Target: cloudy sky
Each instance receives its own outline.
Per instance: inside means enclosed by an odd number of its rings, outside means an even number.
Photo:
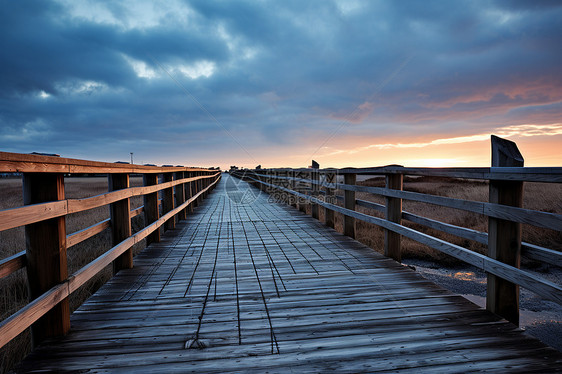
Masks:
[[[410,166],[489,166],[489,137],[492,133],[516,141],[529,166],[562,166],[562,2],[558,1],[216,1],[0,1],[0,151],[23,153],[35,152],[57,153],[65,157],[107,161],[128,160],[132,151],[135,163],[175,164],[209,166],[306,166],[315,158],[322,166],[377,166],[394,163]]]

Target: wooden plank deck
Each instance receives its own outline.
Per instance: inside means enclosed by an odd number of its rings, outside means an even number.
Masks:
[[[266,196],[244,183],[226,176],[212,194],[187,220],[136,257],[134,269],[123,270],[95,294],[72,315],[72,328],[69,335],[39,347],[17,368],[16,372],[74,371],[81,372],[149,372],[153,373],[188,372],[370,372],[385,371],[418,372],[562,372],[562,355],[525,335],[520,329],[423,278],[410,269],[384,257],[288,206],[269,203]],[[202,344],[204,349],[185,348],[186,343]]]

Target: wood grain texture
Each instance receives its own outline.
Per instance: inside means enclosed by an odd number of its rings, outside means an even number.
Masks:
[[[131,210],[130,215],[131,219],[135,217],[144,213],[144,206],[142,206]]]
[[[100,233],[111,226],[111,222],[110,218],[93,225],[73,233],[67,236],[67,249],[91,237]]]
[[[105,220],[78,231],[71,234],[67,235],[67,249],[98,234],[102,232],[110,227],[110,219]],[[25,251],[22,251],[1,261],[0,262],[0,278],[7,276],[20,269],[26,266]],[[134,210],[131,210],[131,218],[132,218],[143,213],[144,207],[140,207]]]
[[[318,170],[313,169],[310,173],[310,179],[315,183],[311,185],[312,191],[311,190],[311,195],[317,197],[319,194],[319,186],[320,178]],[[319,208],[318,204],[312,203],[311,206],[311,216],[316,219],[319,219]]]
[[[66,244],[66,218],[62,216],[31,224],[25,226],[26,250],[26,268],[30,300],[36,299],[54,286],[66,280],[68,276]],[[65,199],[64,178],[63,174],[41,173],[25,173],[23,179],[24,205],[61,200]],[[54,306],[42,317],[32,325],[32,342],[34,346],[38,344],[47,338],[65,334],[70,328],[70,313],[68,299],[64,299]]]
[[[368,201],[357,199],[356,200],[356,205],[359,206],[374,210],[383,213],[385,213],[386,208],[385,205],[380,204]]]
[[[130,237],[132,232],[130,210],[130,199],[126,198],[112,203],[110,205],[110,217],[113,246]],[[125,190],[129,188],[130,184],[129,174],[110,174],[108,184],[110,191]],[[132,250],[128,249],[116,259],[113,264],[113,270],[114,274],[123,269],[133,268],[133,257]]]
[[[162,213],[163,215],[173,210],[175,206],[174,189],[173,187],[162,190]],[[173,229],[175,226],[176,222],[175,218],[166,222],[164,226],[165,231]],[[174,173],[163,173],[163,183],[172,182],[174,177]]]
[[[154,186],[144,187],[135,187],[103,194],[91,197],[79,199],[69,199],[45,203],[32,204],[27,206],[2,210],[0,210],[0,231],[22,226],[41,221],[87,210],[107,205],[117,201],[136,196],[140,196],[158,191],[191,181],[195,183],[202,179],[216,179],[221,173],[213,173],[213,174],[180,180]]]
[[[5,277],[26,266],[26,251],[21,251],[0,261],[0,279]]]
[[[446,372],[495,371],[557,371],[562,363],[560,354],[525,335],[513,325],[431,283],[407,268],[374,252],[360,243],[342,235],[288,206],[267,203],[267,197],[253,188],[223,182],[216,192],[159,243],[153,243],[138,256],[136,268],[121,271],[72,315],[73,328],[70,334],[37,349],[16,369],[16,373],[51,371],[135,372],[146,371],[157,373],[182,372],[372,372],[377,371]],[[184,344],[196,334],[206,347],[202,349],[186,349]],[[241,196],[257,196],[253,201],[242,203]]]
[[[562,287],[541,277],[537,277],[531,273],[522,270],[503,263],[467,249],[401,225],[383,219],[347,209],[336,205],[330,204],[320,200],[295,191],[286,189],[286,191],[300,198],[317,201],[319,205],[327,207],[344,215],[377,225],[383,228],[390,230],[457,258],[481,269],[524,287],[547,299],[554,301],[562,305]]]
[[[401,242],[400,235],[390,230],[385,230],[384,235],[384,251],[385,255],[399,262],[401,261]],[[402,217],[402,201],[400,198],[386,197],[385,200],[386,204],[385,215],[385,219],[392,222],[400,224]],[[401,190],[403,189],[403,174],[389,174],[385,176],[386,189]]]
[[[319,182],[320,186],[327,188],[340,189],[346,191],[364,192],[370,193],[388,198],[397,198],[453,208],[485,215],[489,217],[498,218],[515,222],[523,223],[559,231],[562,230],[562,215],[553,213],[538,211],[488,202],[471,201],[408,191],[398,191],[379,187],[375,187],[337,183],[325,183]],[[307,180],[313,184],[318,182]]]
[[[147,226],[158,220],[159,216],[158,192],[152,192],[143,196],[144,204],[144,213],[145,225]],[[145,174],[143,177],[143,184],[146,186],[151,186],[158,185],[158,175],[152,174]],[[160,230],[156,230],[147,237],[147,244],[160,241]]]
[[[562,167],[525,167],[521,168],[499,167],[475,167],[453,168],[415,168],[390,165],[391,166],[360,168],[343,168],[339,169],[331,168],[320,169],[320,173],[336,173],[340,175],[348,174],[381,176],[392,173],[405,175],[424,176],[489,180],[506,180],[536,182],[557,183],[562,183]],[[283,168],[279,169],[270,169],[274,171],[282,171],[293,170],[297,172],[302,171],[306,171],[309,169],[292,169]]]
[[[178,206],[183,204],[186,200],[186,183],[183,183],[176,186],[176,205]],[[187,209],[183,209],[178,215],[178,219],[181,220],[185,220],[187,216]],[[177,172],[176,175],[176,179],[179,180],[183,180],[186,176],[186,172]]]
[[[453,207],[478,213],[484,213],[489,214],[493,217],[503,218],[535,225],[557,229],[561,227],[560,215],[544,212],[539,212],[495,204],[472,202],[477,204],[462,205],[454,200],[450,206],[446,200],[440,200],[440,196],[430,196],[431,204]],[[403,212],[403,218],[413,222],[457,236],[484,244],[488,244],[488,237],[487,233],[477,231],[441,222],[423,217],[407,212]],[[562,253],[557,251],[527,243],[522,243],[522,253],[525,257],[558,266],[562,266]],[[385,213],[386,206],[363,200],[356,199],[356,205]],[[344,186],[328,181],[320,184],[329,190],[328,186],[333,188],[340,187],[350,190],[359,190],[354,186]],[[279,176],[273,178],[290,181],[294,185],[299,182],[308,181],[299,177],[287,177]],[[375,188],[374,192],[389,196],[397,196],[391,192],[381,192],[381,188]],[[426,199],[422,200],[410,195],[412,201],[430,202]],[[299,172],[292,172],[293,176]],[[338,200],[344,198],[337,196]],[[295,190],[295,186],[289,189]],[[369,190],[373,187],[365,187]]]
[[[489,217],[488,224],[488,256],[501,262],[517,268],[520,267],[522,227],[520,223]],[[519,285],[490,273],[487,280],[486,308],[491,311],[507,319],[515,324],[519,323]],[[523,204],[523,182],[517,181],[501,181],[491,180],[489,186],[489,200],[491,203],[521,208]],[[508,140],[492,136],[492,167],[523,167],[524,160],[515,143]]]
[[[0,231],[8,230],[9,229],[34,223],[44,220],[50,219],[63,216],[68,213],[67,204],[66,200],[52,202],[33,204],[27,206],[16,208],[1,210],[0,213]]]
[[[328,208],[324,207],[324,212],[325,222],[324,222],[326,226],[333,228],[335,227],[335,222],[334,211]],[[326,201],[331,202],[331,199],[335,198],[334,194],[334,190],[330,188],[325,188],[325,193]],[[326,183],[334,183],[336,178],[336,173],[327,173],[325,176]],[[357,205],[357,199],[356,202]]]
[[[193,182],[189,182],[184,184],[185,193],[186,199],[190,199],[191,198],[193,194],[192,190],[193,186]],[[187,214],[192,213],[194,208],[192,203],[187,208]],[[189,178],[193,175],[192,174],[191,172],[186,172],[186,177]]]
[[[195,170],[210,173],[208,169],[185,167],[177,167],[165,168],[153,166],[134,165],[126,164],[101,162],[68,158],[16,153],[0,152],[0,172],[41,173],[146,173],[162,173],[164,169],[170,172]]]
[[[343,230],[344,235],[355,238],[356,228],[355,218],[349,215],[344,215]],[[355,202],[356,200],[355,195],[355,191],[351,190],[344,190],[344,208],[348,210],[355,210]],[[344,183],[347,185],[354,185],[356,182],[356,174],[344,174]]]
[[[0,346],[1,348],[22,332],[40,319],[56,305],[66,300],[69,295],[67,284],[58,284],[40,296],[33,300],[18,312],[4,320],[0,324]]]
[[[181,206],[161,217],[155,222],[118,244],[90,263],[70,276],[64,281],[53,287],[31,302],[22,309],[0,323],[0,348],[26,329],[47,313],[56,305],[66,298],[135,244],[139,242],[156,230],[160,228],[164,223],[195,200],[204,191],[200,191]],[[207,188],[211,188],[219,182],[220,178],[218,178]]]

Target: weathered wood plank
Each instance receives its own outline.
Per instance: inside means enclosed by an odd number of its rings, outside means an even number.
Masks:
[[[352,238],[355,238],[356,225],[354,217],[347,215],[344,216],[343,230],[343,234]],[[355,210],[355,202],[356,200],[355,195],[355,191],[351,190],[346,190],[344,193],[344,205],[345,209],[351,210]],[[344,181],[346,185],[355,185],[356,181],[356,174],[345,174]]]
[[[202,176],[180,180],[148,187],[134,187],[123,190],[115,191],[92,197],[79,199],[70,199],[45,203],[32,204],[27,206],[2,210],[0,210],[0,231],[30,224],[41,221],[87,210],[107,205],[123,199],[155,192],[163,189],[172,187],[190,180],[195,181],[206,178],[212,178],[217,176],[217,174],[210,176]]]
[[[67,298],[69,294],[67,284],[59,284],[32,301],[19,311],[6,319],[0,323],[0,346],[1,348],[22,332],[46,314],[54,306],[58,304]]]
[[[66,280],[68,275],[67,263],[66,224],[65,216],[25,225],[26,247],[26,267],[29,292],[31,300],[39,297],[54,286]],[[23,179],[24,201],[25,205],[61,200],[65,198],[64,178],[63,174],[39,173],[25,173]],[[65,299],[53,306],[51,310],[33,324],[32,329],[32,337],[33,345],[37,345],[46,338],[65,334],[70,328],[70,313],[68,299]]]
[[[115,245],[130,237],[132,232],[130,212],[130,198],[126,198],[110,204],[110,219],[112,235],[112,243]],[[130,179],[129,178],[129,174],[110,174],[108,183],[110,191],[125,190],[129,188]],[[133,256],[131,248],[127,250],[114,260],[113,265],[113,270],[114,274],[123,269],[129,269],[133,267]]]
[[[558,183],[562,182],[562,167],[533,167],[515,168],[503,167],[499,168],[495,167],[475,167],[453,168],[415,168],[392,165],[392,166],[361,168],[346,168],[338,169],[330,168],[320,169],[320,173],[335,173],[342,175],[350,173],[360,175],[383,175],[392,173],[408,175],[474,179],[495,180],[505,180],[535,182]],[[307,169],[271,169],[278,171],[294,170],[296,172],[309,170]]]
[[[524,287],[539,295],[556,302],[562,305],[562,287],[549,281],[536,276],[530,273],[508,265],[480,254],[431,236],[381,218],[371,216],[321,201],[315,199],[322,206],[326,206],[344,215],[349,216],[365,221],[395,232],[464,261],[481,269]],[[309,200],[314,199],[298,192],[288,190],[286,191]]]
[[[328,208],[324,207],[324,216],[325,222],[324,220],[325,225],[331,228],[335,228],[335,222],[334,211]],[[325,191],[325,195],[326,201],[331,203],[335,203],[335,199],[337,199],[334,194],[334,190],[326,187]],[[329,173],[325,175],[326,183],[334,183],[337,176],[333,173]],[[292,195],[287,194],[290,196]],[[357,205],[357,200],[356,203]]]
[[[5,277],[26,266],[26,251],[22,251],[15,254],[0,261],[0,279]]]
[[[17,227],[35,223],[41,221],[63,216],[68,213],[67,204],[66,200],[44,203],[32,204],[27,206],[16,208],[1,210],[0,213],[0,231],[2,231]]]
[[[0,348],[6,344],[16,336],[26,329],[43,316],[57,304],[67,297],[90,279],[133,245],[143,239],[161,226],[181,209],[190,204],[203,192],[201,191],[183,204],[144,229],[109,250],[101,256],[72,275],[66,280],[47,291],[31,302],[25,307],[0,323]]]
[[[519,268],[520,264],[522,227],[520,223],[489,217],[488,223],[488,256],[503,263]],[[486,300],[486,308],[495,313],[518,325],[519,321],[519,285],[508,281],[493,274],[488,274]],[[491,180],[489,186],[489,199],[491,203],[521,208],[523,204],[523,182],[513,181],[497,181]],[[492,136],[492,167],[523,167],[523,158],[515,143],[508,140]]]
[[[158,195],[156,191],[145,195],[143,197],[145,209],[144,211],[145,225],[149,225],[158,220],[159,218]],[[158,175],[154,174],[145,174],[143,177],[143,185],[148,186],[158,185]],[[147,237],[147,244],[155,243],[160,242],[160,230],[156,230]]]
[[[142,206],[131,210],[130,217],[133,218],[137,216],[142,214],[144,211],[144,206]]]
[[[109,217],[108,219],[68,235],[67,236],[67,249],[91,237],[100,233],[111,226]]]
[[[162,167],[100,162],[94,161],[30,154],[0,152],[0,172],[8,172],[31,173],[43,172],[48,173],[153,173],[162,173]],[[174,167],[169,169],[171,172],[192,170],[209,172],[208,169],[185,167]]]
[[[390,230],[386,229],[384,232],[384,247],[385,255],[399,262],[401,261],[401,242],[400,235]],[[386,197],[385,219],[391,222],[400,224],[402,217],[402,200],[399,198]],[[389,174],[385,176],[386,189],[401,190],[403,189],[403,174]]]
[[[304,372],[321,372],[350,369],[350,371],[405,370],[437,371],[448,367],[493,370],[510,366],[519,369],[539,368],[546,372],[560,364],[560,355],[524,335],[512,324],[433,284],[411,270],[324,226],[317,221],[287,206],[267,203],[267,196],[259,195],[251,202],[241,203],[239,199],[230,198],[227,182],[206,201],[158,243],[153,243],[137,256],[135,268],[121,271],[73,314],[73,330],[69,335],[35,351],[15,372],[55,370],[130,372],[134,371],[167,372],[285,372],[289,370]],[[185,342],[196,338],[208,345],[202,349],[185,349]],[[236,191],[246,193],[244,184]]]
[[[558,214],[502,205],[488,202],[483,202],[471,201],[447,197],[431,195],[416,192],[391,190],[385,188],[377,187],[363,186],[345,183],[325,183],[319,182],[319,185],[327,188],[340,189],[346,191],[365,192],[370,193],[388,198],[398,198],[452,208],[467,211],[484,215],[491,217],[527,224],[559,231],[562,230],[562,215]],[[314,181],[308,181],[308,183],[317,183]]]

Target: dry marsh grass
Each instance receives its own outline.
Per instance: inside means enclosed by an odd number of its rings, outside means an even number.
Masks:
[[[468,180],[434,177],[405,177],[403,190],[467,200],[484,202],[488,201],[489,186],[488,181]],[[403,210],[425,217],[454,225],[484,232],[488,231],[488,220],[486,216],[470,212],[423,203],[403,200]],[[525,183],[523,208],[562,214],[562,184],[542,183]],[[562,251],[562,232],[546,229],[524,224],[522,228],[522,240],[526,242],[552,249]],[[402,250],[403,257],[417,258],[435,260],[452,265],[460,264],[458,260],[409,239],[403,237]],[[404,225],[480,253],[486,254],[487,246],[409,222],[403,221]],[[384,234],[382,229],[374,225],[362,222],[357,222],[357,238],[374,249],[382,253]],[[384,198],[365,193],[357,193],[355,198],[384,204]],[[370,186],[384,187],[384,178],[372,178],[358,184]],[[382,214],[360,207],[357,209],[364,213],[382,217]],[[526,261],[527,266],[535,266],[536,262]],[[340,231],[343,222],[339,216]]]
[[[426,177],[405,178],[404,190],[476,201],[488,201],[488,182]],[[404,201],[403,209],[412,213],[436,220],[485,232],[487,231],[487,218],[481,215],[417,202]],[[524,191],[524,208],[562,214],[562,184],[526,183]],[[0,319],[4,319],[28,303],[25,268],[0,280]],[[69,275],[74,272],[112,247],[109,229],[96,236],[69,249],[68,254]],[[65,180],[66,198],[82,198],[107,192],[107,177],[99,178],[70,178]],[[0,350],[0,373],[5,372],[22,359],[30,350],[30,335],[27,331]],[[457,260],[409,239],[403,238],[402,245],[403,257],[430,259],[448,265],[457,265],[461,263]],[[562,250],[562,233],[523,225],[523,240],[535,244],[557,250]],[[104,207],[71,215],[66,219],[67,233],[72,233],[101,221],[109,217],[109,207]],[[21,179],[0,179],[0,209],[14,208],[23,205]],[[0,260],[25,249],[24,228],[16,228],[0,232]],[[357,221],[357,239],[379,252],[383,252],[384,231],[375,225]],[[73,311],[112,276],[109,267],[71,296],[70,304]],[[487,249],[483,245],[406,222],[407,226],[484,254]],[[384,198],[365,193],[356,193],[357,198],[384,204]],[[373,178],[358,184],[381,187],[385,181],[381,178]],[[142,215],[133,218],[133,233],[144,227]],[[131,199],[131,209],[142,206],[142,196]],[[342,216],[336,212],[335,217],[337,230],[342,231]],[[358,206],[360,212],[383,217],[378,213]],[[131,186],[142,185],[142,178],[131,178]],[[144,247],[144,242],[134,249],[136,253]],[[320,209],[320,219],[323,220],[323,209]]]
[[[0,319],[4,320],[27,304],[28,300],[27,277],[24,268],[0,280]],[[72,274],[111,248],[111,234],[108,229],[87,240],[72,247],[67,250],[68,272]],[[107,177],[90,177],[86,178],[65,178],[65,193],[67,198],[84,198],[106,193],[108,189]],[[24,357],[31,349],[30,332],[26,331],[0,350],[0,373],[6,372]],[[109,207],[107,206],[69,215],[66,219],[66,232],[70,234],[109,218]],[[23,206],[22,185],[21,178],[0,179],[0,210]],[[4,259],[25,249],[25,232],[23,226],[0,232],[0,259]],[[109,266],[71,295],[70,300],[71,311],[75,310],[80,305],[111,277],[113,269]],[[132,220],[133,233],[139,230],[144,226],[144,220],[141,214]],[[143,204],[142,197],[131,198],[131,209],[137,208]],[[135,177],[131,179],[131,186],[142,186],[142,178]],[[140,243],[132,249],[137,252],[144,247],[144,243]]]
[[[489,186],[487,181],[469,180],[435,177],[404,177],[404,190],[408,191],[467,200],[484,202],[488,201]],[[470,212],[424,203],[403,200],[403,210],[418,215],[450,224],[484,232],[488,231],[488,220],[486,216]],[[524,183],[524,208],[553,213],[562,214],[562,184],[542,183]],[[401,245],[402,258],[414,258],[435,261],[448,266],[454,266],[463,265],[461,261],[417,242],[403,237]],[[522,228],[522,241],[555,250],[562,251],[562,232],[546,229],[524,224]],[[356,239],[377,251],[383,254],[384,230],[376,225],[356,220]],[[485,255],[487,250],[486,246],[475,242],[409,222],[402,222],[406,226]],[[385,198],[368,193],[358,192],[355,198],[385,205]],[[385,183],[384,178],[376,177],[363,181],[358,181],[359,185],[378,187],[384,187]],[[335,212],[335,227],[339,232],[343,232],[343,215]],[[357,210],[362,213],[384,218],[382,213],[358,206]],[[523,258],[522,262],[524,266],[533,267],[541,265],[534,261],[528,261]],[[323,209],[320,209],[320,220],[324,220]],[[336,194],[343,195],[343,191],[337,190]],[[307,206],[307,213],[310,214],[310,208]]]

